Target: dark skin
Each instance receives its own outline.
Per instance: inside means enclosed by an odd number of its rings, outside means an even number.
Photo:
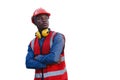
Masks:
[[[38,15],[34,18],[35,24],[37,27],[40,33],[43,29],[45,29],[49,27],[49,16],[45,14],[42,14]]]
[[[34,18],[35,24],[37,27],[40,33],[41,33],[42,30],[48,28],[49,26],[49,16],[45,14],[40,14],[42,15],[38,15]],[[61,57],[59,61],[58,63],[62,62],[61,61]],[[36,55],[35,59],[37,57]]]

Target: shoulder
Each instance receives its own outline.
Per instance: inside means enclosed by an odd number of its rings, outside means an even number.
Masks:
[[[50,32],[57,34],[55,35],[59,35],[64,36],[64,34],[56,31],[52,31]]]
[[[30,42],[30,43],[36,40],[34,39],[36,38],[33,38]]]
[[[30,41],[29,46],[34,45],[35,39],[37,38],[34,38]]]
[[[55,33],[54,40],[65,40],[65,38],[64,34],[61,34],[63,33],[52,31]]]
[[[62,36],[60,37],[64,36],[65,37],[63,33],[58,32],[54,31],[53,32],[52,30],[53,34],[55,34],[55,36]]]

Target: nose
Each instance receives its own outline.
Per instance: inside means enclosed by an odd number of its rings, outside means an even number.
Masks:
[[[45,19],[41,20],[44,22],[47,22],[47,20]]]

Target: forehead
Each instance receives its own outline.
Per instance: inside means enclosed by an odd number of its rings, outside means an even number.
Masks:
[[[47,14],[40,14],[35,17],[37,18],[44,17],[49,18]]]

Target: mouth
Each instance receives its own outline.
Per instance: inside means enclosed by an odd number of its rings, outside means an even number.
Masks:
[[[43,26],[48,26],[48,24],[47,23],[43,23]]]

